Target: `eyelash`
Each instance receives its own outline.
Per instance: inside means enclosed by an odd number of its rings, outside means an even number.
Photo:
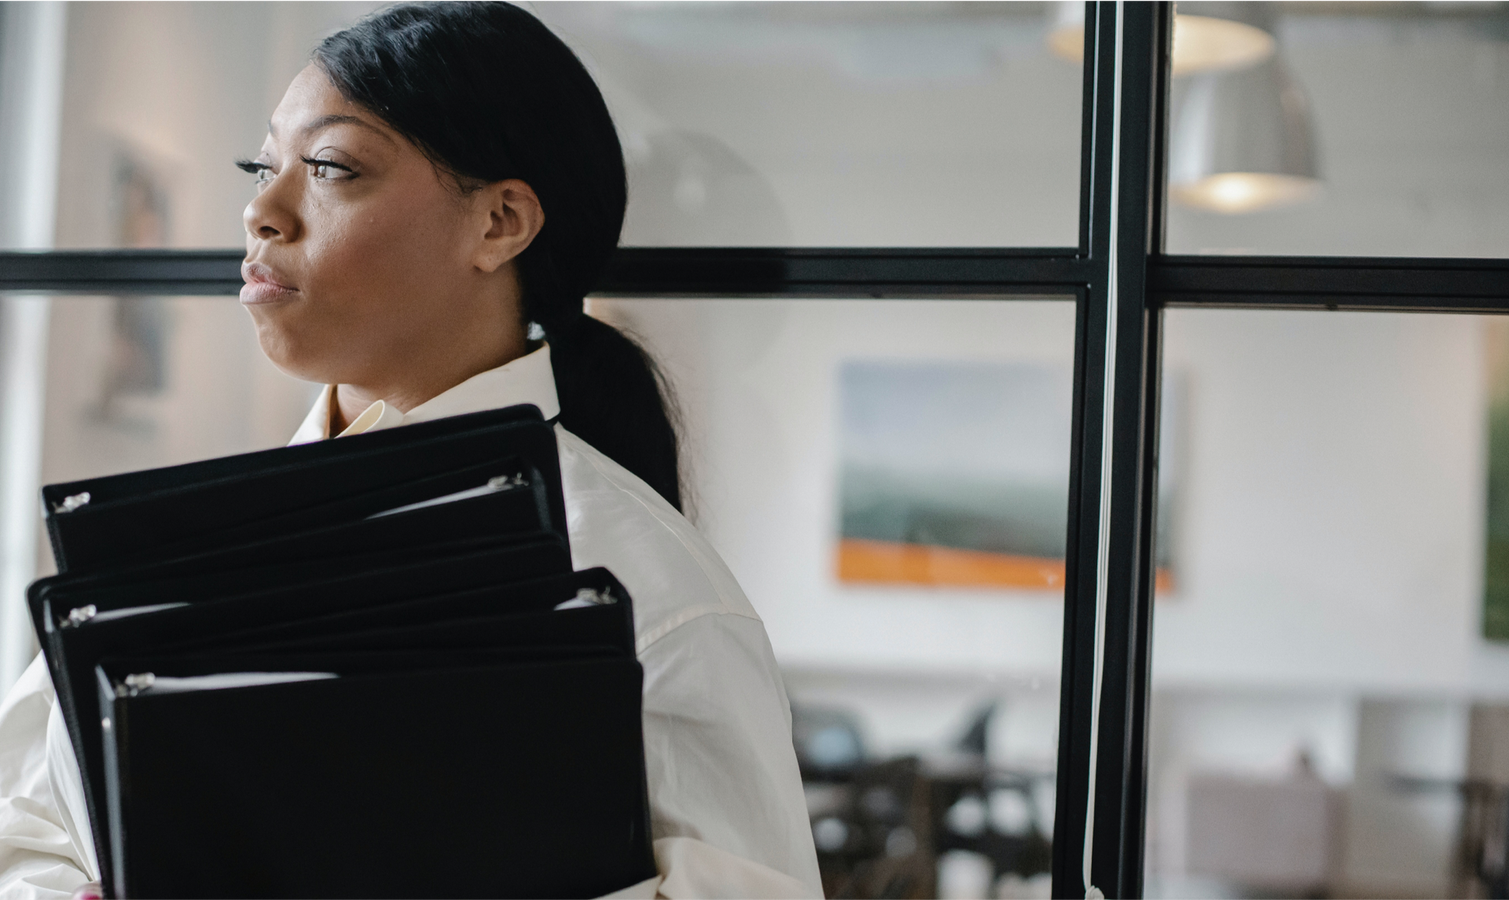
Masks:
[[[354,170],[349,167],[329,160],[306,157],[300,157],[302,162],[310,166],[313,171],[313,177],[323,180],[348,180],[346,179],[333,179],[327,174],[323,175],[319,174],[319,169],[335,170],[349,174],[350,179],[356,177]],[[258,185],[269,183],[273,174],[272,167],[264,163],[248,160],[239,160],[234,164],[243,171],[256,175]]]
[[[260,184],[264,183],[270,179],[271,167],[266,164],[245,159],[235,161],[235,166],[243,171],[257,176],[257,183]]]

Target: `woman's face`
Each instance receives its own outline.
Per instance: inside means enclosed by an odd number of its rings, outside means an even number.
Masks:
[[[519,330],[517,300],[498,296],[497,272],[478,267],[478,246],[487,228],[486,191],[464,196],[409,142],[363,108],[347,101],[315,65],[298,74],[271,118],[269,134],[257,158],[242,166],[258,173],[257,194],[243,213],[248,242],[241,299],[252,315],[263,350],[276,365],[297,377],[317,382],[363,385],[392,381],[392,369],[443,363],[446,354],[499,328]]]

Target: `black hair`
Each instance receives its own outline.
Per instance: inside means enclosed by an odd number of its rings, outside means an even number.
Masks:
[[[676,431],[661,374],[645,350],[616,329],[584,313],[584,303],[618,244],[628,198],[622,148],[601,91],[576,55],[535,16],[506,2],[445,2],[388,7],[323,40],[312,57],[346,99],[366,108],[415,145],[463,191],[506,179],[522,179],[534,189],[545,212],[545,225],[517,261],[526,320],[539,324],[551,348],[562,425],[644,480],[676,508],[682,508]]]

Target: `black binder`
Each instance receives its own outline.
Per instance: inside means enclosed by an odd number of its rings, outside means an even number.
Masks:
[[[572,573],[553,429],[533,407],[515,407],[365,435],[43,489],[50,531],[63,574],[35,582],[27,597],[80,765],[104,885],[117,896],[585,896],[609,892],[653,876],[640,719],[642,676],[634,651],[632,599],[606,569]]]
[[[244,543],[290,531],[352,520],[475,487],[491,478],[533,474],[544,506],[542,517],[563,538],[566,532],[564,504],[559,489],[559,468],[553,430],[535,407],[526,405],[432,421],[368,434],[158,469],[43,487],[43,509],[59,572],[130,564],[141,555],[180,556],[228,543]]]
[[[84,619],[48,602],[45,611],[47,655],[56,690],[84,778],[86,804],[95,827],[97,842],[104,843],[103,758],[92,671],[101,655],[122,648],[152,645],[176,637],[185,621],[221,624],[226,608],[256,611],[262,615],[310,615],[366,603],[378,603],[424,591],[458,589],[489,583],[500,570],[528,577],[569,570],[569,557],[557,542],[543,541],[417,561],[339,575],[288,582],[248,594],[239,594],[233,585],[221,585],[218,596],[196,584],[189,590],[176,590],[174,584],[162,582],[152,604],[109,610]]]
[[[231,579],[244,585],[270,581],[275,584],[297,573],[320,568],[333,558],[364,554],[378,557],[396,552],[413,553],[470,541],[507,542],[539,537],[557,541],[569,553],[564,527],[558,529],[543,516],[536,495],[548,488],[536,476],[534,482],[524,481],[516,486],[490,489],[484,481],[476,495],[410,509],[399,508],[373,516],[306,529],[290,528],[277,534],[243,542],[231,542],[187,555],[176,555],[177,547],[154,556],[141,555],[135,565],[71,571],[34,582],[28,591],[28,603],[40,641],[45,641],[46,623],[42,615],[42,602],[60,591],[93,590],[96,600],[73,604],[137,605],[127,599],[137,595],[129,587],[165,577],[208,574],[218,586]]]
[[[593,897],[654,876],[642,796],[641,671],[634,660],[608,657],[536,662],[451,658],[448,667],[421,665],[409,672],[394,663],[329,679],[220,690],[130,694],[128,666],[100,669],[111,712],[111,830],[117,895],[153,897]],[[431,731],[394,724],[418,718],[452,725]]]

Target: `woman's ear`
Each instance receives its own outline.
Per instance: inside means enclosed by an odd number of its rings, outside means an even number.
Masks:
[[[483,185],[473,196],[474,209],[484,231],[474,250],[473,264],[481,271],[491,273],[519,255],[530,245],[543,226],[545,217],[537,195],[527,183],[517,178]]]

